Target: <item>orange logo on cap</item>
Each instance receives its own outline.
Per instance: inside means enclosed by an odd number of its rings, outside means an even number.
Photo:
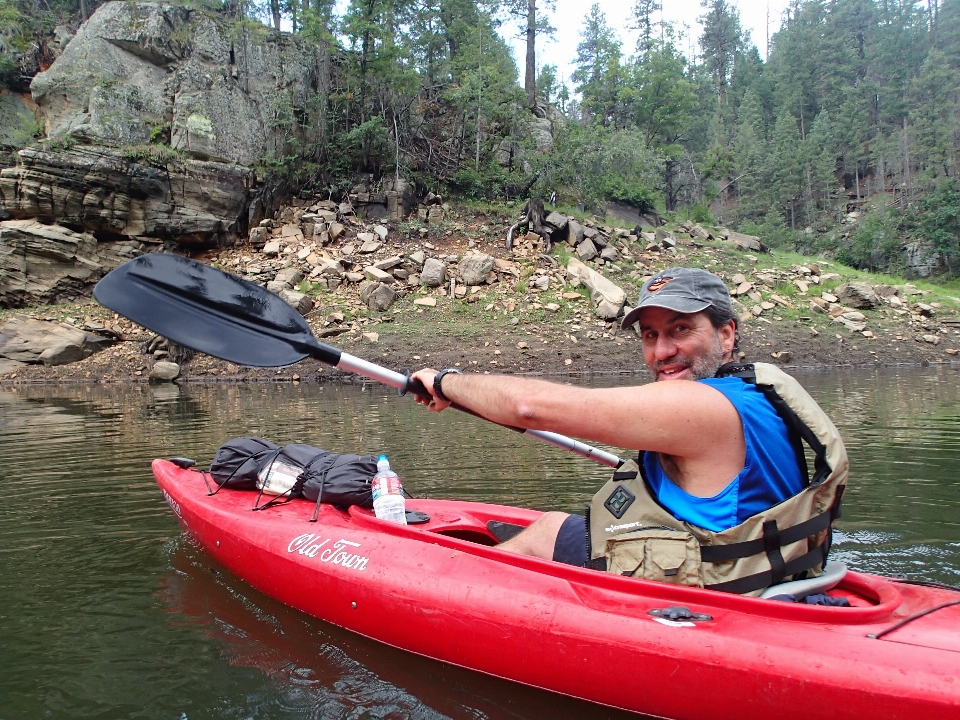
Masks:
[[[654,293],[658,291],[664,287],[675,278],[671,277],[663,277],[654,280],[647,289],[647,292]]]

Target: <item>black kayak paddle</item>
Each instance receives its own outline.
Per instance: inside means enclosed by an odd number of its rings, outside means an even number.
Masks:
[[[407,376],[351,355],[317,340],[303,317],[281,297],[251,282],[188,258],[169,254],[149,254],[135,258],[107,274],[94,288],[94,298],[102,305],[146,328],[181,345],[236,364],[255,367],[279,367],[293,364],[307,357],[395,388],[402,394],[409,392],[421,397],[430,397],[422,383]],[[557,433],[510,427],[514,430],[612,467],[618,467],[624,462],[615,455]],[[467,408],[454,404],[457,409],[481,417]]]

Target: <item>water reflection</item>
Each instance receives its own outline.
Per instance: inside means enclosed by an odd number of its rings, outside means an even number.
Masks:
[[[259,435],[280,443],[298,441],[340,451],[387,452],[413,494],[580,511],[608,472],[594,463],[459,413],[431,414],[382,387],[265,385],[206,386],[41,386],[0,390],[0,477],[5,501],[0,507],[0,642],[4,660],[0,683],[0,718],[70,717],[229,718],[355,717],[482,718],[605,716],[605,711],[412,657],[357,638],[274,603],[218,569],[183,540],[150,475],[149,461],[156,456],[188,455],[208,464],[217,446],[235,435]],[[805,374],[798,377],[839,425],[851,453],[852,477],[835,543],[835,555],[857,569],[960,584],[960,384],[956,369],[943,369]]]

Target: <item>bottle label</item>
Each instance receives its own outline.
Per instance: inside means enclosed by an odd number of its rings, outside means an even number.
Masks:
[[[399,477],[395,475],[385,476],[378,475],[373,478],[371,486],[373,499],[375,500],[379,497],[389,495],[402,495],[402,485]]]

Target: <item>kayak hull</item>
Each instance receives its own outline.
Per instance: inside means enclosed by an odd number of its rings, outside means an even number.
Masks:
[[[501,552],[485,527],[489,519],[528,525],[539,512],[496,505],[438,500],[411,500],[408,507],[430,515],[428,524],[403,527],[377,520],[368,510],[322,505],[317,523],[309,522],[314,504],[297,500],[265,511],[251,512],[255,493],[225,490],[210,496],[203,474],[157,459],[152,468],[167,502],[187,533],[214,559],[256,589],[305,613],[388,645],[494,676],[613,707],[661,717],[681,719],[806,718],[824,714],[833,718],[960,718],[960,592],[916,586],[851,572],[832,594],[846,595],[855,608],[805,606],[631,579]],[[677,606],[711,617],[707,620],[672,621],[650,615],[649,611]]]

